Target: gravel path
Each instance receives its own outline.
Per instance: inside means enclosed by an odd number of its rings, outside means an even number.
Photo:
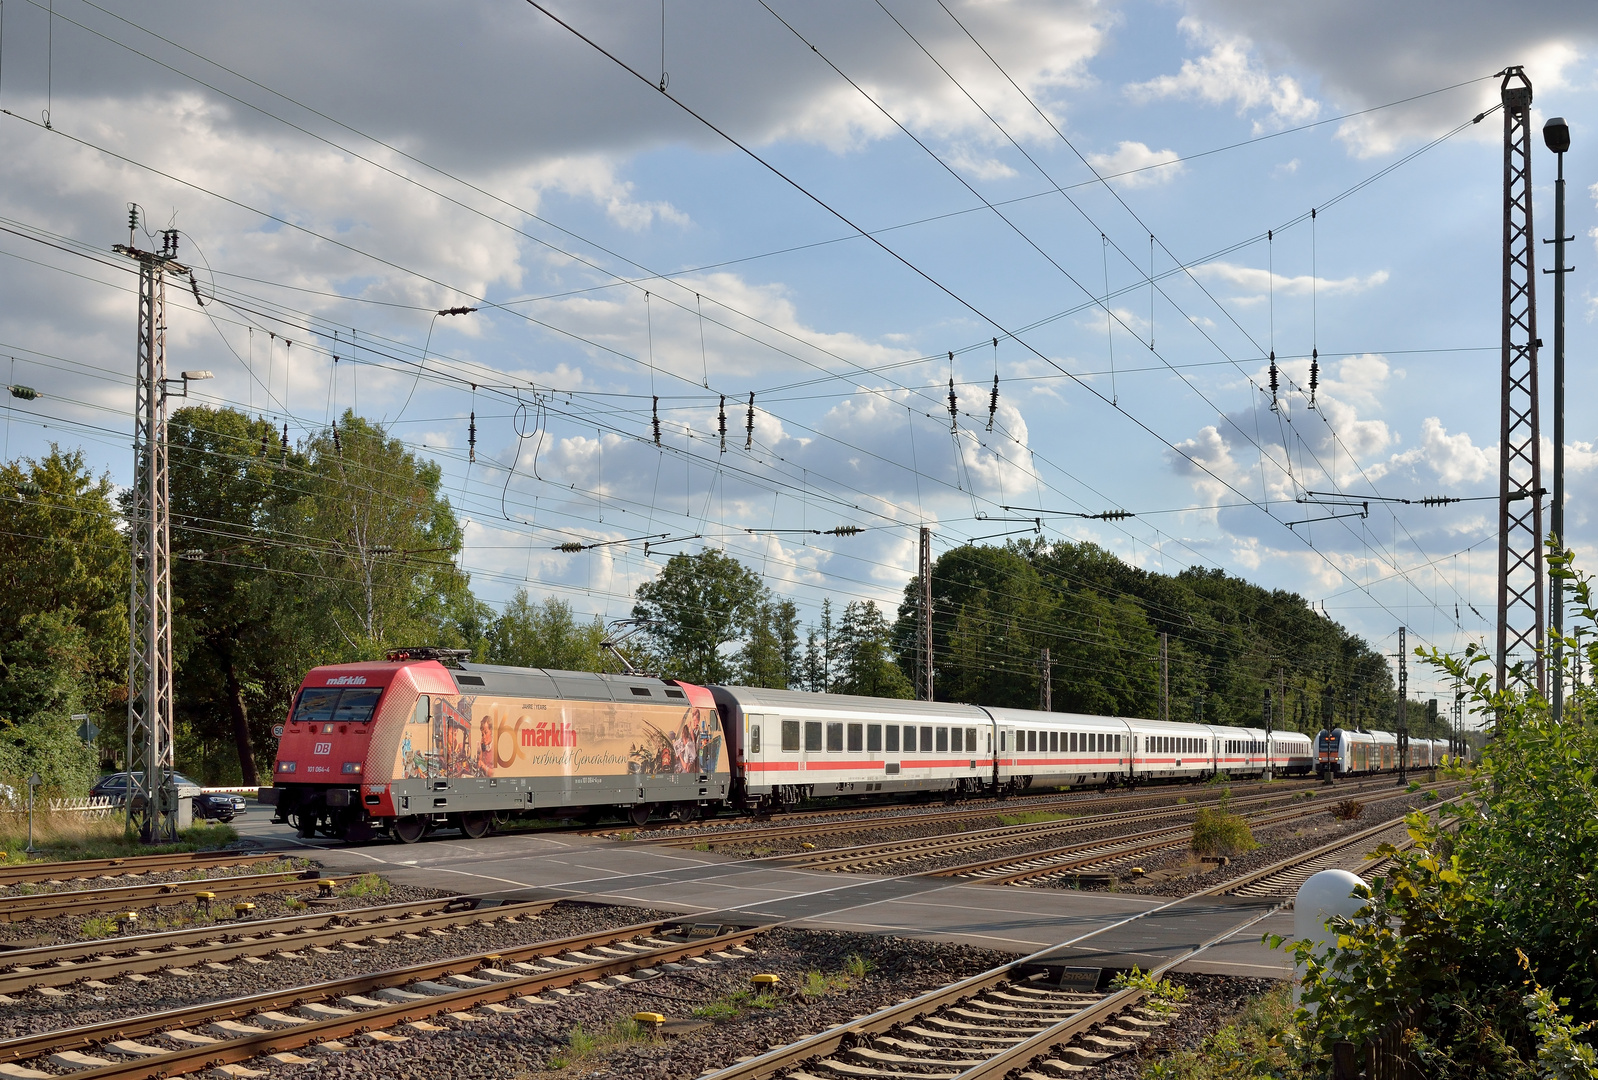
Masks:
[[[751,942],[756,956],[659,976],[628,989],[576,994],[468,1023],[445,1017],[429,1021],[447,1030],[429,1033],[399,1032],[412,1037],[405,1045],[372,1045],[307,1066],[273,1067],[273,1076],[286,1079],[427,1077],[431,1080],[495,1080],[537,1074],[580,1080],[677,1080],[731,1064],[737,1058],[788,1042],[1005,962],[1009,955],[987,950],[900,938],[779,928]],[[570,1033],[579,1025],[589,1035],[604,1035],[639,1011],[658,1011],[673,1019],[692,1018],[693,1011],[748,989],[750,976],[757,973],[780,974],[785,992],[772,1007],[735,1009],[736,1016],[677,1037],[656,1037],[610,1042],[585,1055],[573,1054]],[[793,996],[812,970],[835,977],[831,990],[813,997]],[[846,987],[838,977],[852,955],[865,959],[869,970]]]
[[[425,933],[415,940],[397,936],[359,950],[340,949],[330,955],[306,949],[301,960],[273,957],[263,966],[235,960],[225,972],[202,969],[193,975],[152,974],[144,982],[118,978],[102,989],[73,985],[62,998],[31,992],[0,1005],[0,1038],[7,1038],[307,984],[440,959],[526,944],[670,917],[671,913],[563,901],[534,918],[511,924],[467,924],[444,934]],[[361,906],[450,894],[396,888],[388,897],[366,900]]]

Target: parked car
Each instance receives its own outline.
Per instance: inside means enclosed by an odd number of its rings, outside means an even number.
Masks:
[[[193,811],[197,818],[218,820],[224,822],[231,821],[235,815],[245,811],[245,801],[241,796],[222,793],[204,793],[197,782],[180,773],[172,773],[172,779],[180,789],[190,789],[193,797]],[[102,777],[90,790],[91,797],[106,797],[114,799],[119,805],[125,801],[129,785],[129,773],[119,772]],[[144,774],[140,771],[133,774],[142,780]]]

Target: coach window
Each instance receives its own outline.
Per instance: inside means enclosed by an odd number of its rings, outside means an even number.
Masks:
[[[750,726],[750,734],[749,753],[757,755],[761,753],[761,725],[757,722],[752,722]]]
[[[949,749],[948,728],[939,726],[936,730],[936,751],[942,753],[947,753]]]
[[[900,731],[898,725],[888,725],[886,729],[886,751],[889,753],[898,753],[900,748],[900,743],[899,739]]]
[[[805,726],[805,749],[809,752],[821,752],[823,743],[822,738],[822,723],[817,721],[806,721]]]
[[[863,752],[863,725],[856,723],[848,725],[847,733],[848,741],[848,751],[852,753]]]
[[[882,725],[872,724],[866,726],[866,747],[868,752],[875,753],[882,751]]]
[[[951,752],[955,753],[959,753],[963,752],[963,734],[962,729],[956,727],[951,729]]]
[[[1122,736],[1118,734],[1113,737],[1113,752],[1120,753],[1122,749]]]
[[[1048,748],[1051,752],[1058,750],[1058,732],[1049,732],[1047,735],[1049,745]]]
[[[932,752],[934,742],[933,730],[931,726],[920,727],[920,752]]]
[[[782,720],[781,725],[781,747],[783,752],[796,753],[800,751],[800,722],[795,720]]]
[[[842,753],[844,749],[844,724],[840,722],[829,722],[826,726],[826,748],[828,752]]]

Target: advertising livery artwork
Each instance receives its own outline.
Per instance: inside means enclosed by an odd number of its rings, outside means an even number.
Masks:
[[[635,706],[597,702],[533,702],[473,695],[431,697],[428,710],[419,710],[405,728],[399,751],[399,775],[412,779],[633,775],[708,774],[721,768],[722,737],[714,708]],[[679,719],[674,729],[663,730],[673,713]]]
[[[628,773],[646,776],[674,774],[706,774],[715,771],[719,762],[722,737],[716,730],[720,721],[714,710],[689,707],[680,726],[675,734],[665,733],[646,721],[647,737],[644,745],[634,745],[629,752]]]

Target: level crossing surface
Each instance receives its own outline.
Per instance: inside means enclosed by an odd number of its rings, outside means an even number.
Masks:
[[[1117,967],[1136,963],[1145,970],[1264,910],[1255,905],[1215,898],[1172,905],[1172,899],[1119,893],[981,885],[952,879],[820,872],[710,853],[615,841],[571,833],[499,835],[473,842],[450,837],[408,845],[382,841],[361,845],[298,838],[289,826],[270,824],[271,809],[251,803],[248,813],[234,823],[244,837],[272,848],[301,851],[335,872],[379,872],[397,883],[524,899],[558,898],[651,907],[690,915],[713,914],[727,921],[791,921],[802,927],[926,938],[1021,953],[1079,940],[1067,953],[1083,965]],[[1289,978],[1293,969],[1286,953],[1263,946],[1262,933],[1291,934],[1292,913],[1278,911],[1211,949],[1181,970],[1250,977]]]

